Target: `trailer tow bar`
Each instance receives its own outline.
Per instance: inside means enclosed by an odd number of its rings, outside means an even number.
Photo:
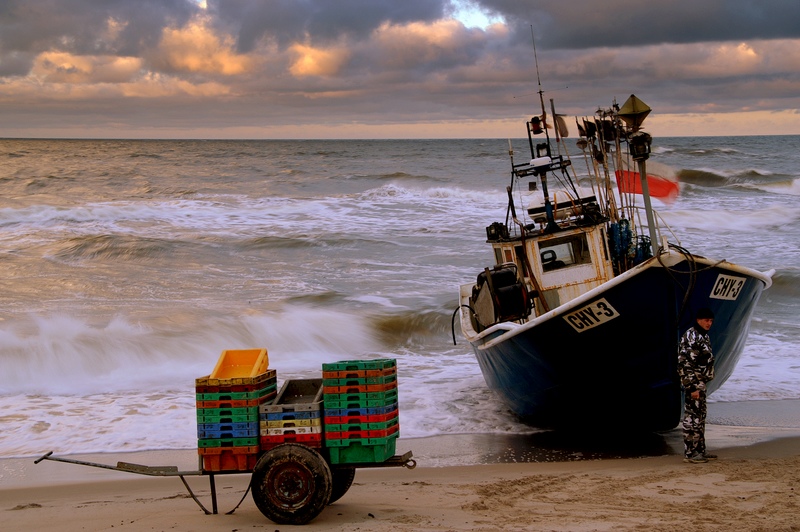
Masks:
[[[191,497],[196,503],[207,515],[217,513],[217,508],[216,493],[214,475],[209,475],[210,487],[212,498],[212,511],[207,510],[196,496],[184,478],[186,476],[200,476],[205,474],[201,471],[179,471],[177,466],[149,466],[124,462],[117,462],[116,466],[92,462],[71,459],[52,456],[54,451],[50,451],[33,462],[38,465],[42,460],[47,460],[93,467],[117,471],[132,473],[150,476],[171,477],[179,477]]]

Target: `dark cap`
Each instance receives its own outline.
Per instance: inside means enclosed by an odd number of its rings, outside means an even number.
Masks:
[[[697,320],[704,319],[714,319],[714,315],[712,311],[708,308],[702,308],[697,311],[696,318]]]

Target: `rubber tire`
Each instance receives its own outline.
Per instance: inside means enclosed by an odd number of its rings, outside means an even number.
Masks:
[[[332,474],[327,462],[315,449],[302,445],[288,443],[280,445],[263,454],[254,468],[251,480],[252,497],[259,510],[271,521],[280,524],[303,525],[314,519],[330,501],[332,487]]]
[[[332,492],[328,504],[332,504],[336,501],[343,497],[352,485],[355,477],[356,469],[351,467],[347,468],[333,467],[335,468],[331,468],[332,476]]]

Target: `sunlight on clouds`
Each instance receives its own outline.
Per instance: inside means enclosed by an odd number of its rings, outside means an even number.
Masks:
[[[147,98],[165,98],[179,96],[206,97],[225,96],[231,93],[230,87],[217,82],[195,83],[170,75],[144,71],[142,59],[132,57],[76,56],[63,52],[45,52],[38,56],[30,75],[4,84],[0,96],[2,100],[27,99],[32,96],[60,100],[93,100],[124,97]]]
[[[423,23],[417,22],[400,25],[385,23],[376,30],[373,38],[379,51],[383,64],[403,68],[425,63],[431,64],[443,58],[453,59],[465,53],[471,48],[470,43],[475,39],[483,39],[483,32],[476,30],[467,30],[462,23],[454,19],[443,19],[430,23]]]
[[[699,78],[731,77],[769,72],[774,73],[795,73],[800,59],[800,51],[797,40],[776,40],[768,41],[757,40],[750,42],[732,42],[697,44],[671,45],[660,47],[658,63],[671,66],[681,75]]]
[[[118,97],[163,98],[178,96],[209,97],[230,95],[233,89],[221,83],[196,83],[171,75],[169,71],[212,74],[235,75],[247,72],[256,64],[254,59],[233,52],[234,43],[231,37],[220,38],[199,19],[182,28],[165,29],[158,49],[150,56],[150,68],[144,58],[124,56],[92,55],[77,55],[57,50],[51,50],[38,55],[28,76],[6,84],[3,88],[4,97],[26,97],[33,94],[43,97],[68,100]],[[124,29],[125,25],[109,17],[104,37],[113,40]]]
[[[426,45],[430,44],[445,48],[455,47],[457,36],[463,32],[463,25],[458,21],[451,18],[430,23],[414,22],[403,25],[397,25],[385,23],[376,31],[380,40],[385,43],[391,43],[403,45],[416,42],[420,45]]]
[[[467,28],[477,28],[486,29],[494,25],[503,24],[502,17],[493,15],[484,10],[475,2],[467,0],[455,0],[452,5],[455,7],[451,17],[458,20]]]
[[[753,48],[749,44],[745,43],[742,43],[737,46],[737,50],[740,55],[746,56],[749,58],[757,58],[757,54]]]
[[[205,23],[201,18],[182,28],[169,28],[164,30],[155,62],[164,64],[175,70],[211,74],[221,74],[229,76],[242,74],[252,70],[255,62],[251,57],[234,53],[234,39],[229,36],[218,37]]]
[[[754,71],[759,66],[761,59],[754,49],[746,43],[732,44],[734,43],[723,43],[710,50],[708,55],[702,60],[695,64],[693,70],[699,73],[712,76],[737,74]]]
[[[0,101],[11,102],[19,102],[42,98],[53,100],[67,101],[116,99],[123,97],[154,99],[187,96],[205,98],[227,96],[231,94],[231,88],[217,82],[193,83],[171,76],[155,74],[150,74],[137,80],[123,83],[98,83],[86,84],[64,83],[50,83],[42,84],[32,77],[20,78],[4,84],[0,93]]]
[[[222,96],[230,94],[230,88],[220,83],[212,82],[196,84],[170,76],[152,73],[137,82],[119,85],[120,94],[125,97],[148,98],[161,98],[184,95],[196,97],[211,97]]]
[[[135,57],[89,56],[79,56],[63,52],[52,51],[42,53],[36,59],[30,75],[40,80],[50,83],[67,83],[80,84],[103,83],[117,83],[127,81],[138,75],[142,67],[142,60]]]
[[[765,73],[795,73],[800,62],[800,48],[797,40],[781,40],[775,41],[729,42],[674,44],[613,48],[596,48],[566,52],[555,52],[542,61],[545,70],[564,79],[593,79],[646,77],[652,80],[667,80],[728,79]]]
[[[356,99],[364,96],[366,91],[355,89],[351,89],[347,90],[316,91],[304,92],[299,92],[296,94],[300,95],[309,100],[328,100],[326,101],[339,100]]]
[[[296,77],[315,76],[327,77],[336,75],[349,59],[350,54],[346,49],[340,48],[323,49],[301,44],[295,44],[290,47],[290,52],[296,57],[290,68],[290,73]]]
[[[127,27],[127,22],[122,22],[112,17],[109,17],[106,24],[106,30],[102,37],[102,41],[106,41],[111,42],[117,39],[125,28]]]

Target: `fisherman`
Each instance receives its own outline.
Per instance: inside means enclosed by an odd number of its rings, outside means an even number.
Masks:
[[[701,308],[696,315],[696,323],[686,331],[680,340],[678,358],[678,371],[684,391],[685,408],[682,426],[684,441],[684,463],[704,463],[718,457],[707,452],[705,442],[705,425],[707,410],[706,400],[707,392],[706,384],[714,378],[714,358],[708,332],[713,324],[714,316],[709,308]]]

